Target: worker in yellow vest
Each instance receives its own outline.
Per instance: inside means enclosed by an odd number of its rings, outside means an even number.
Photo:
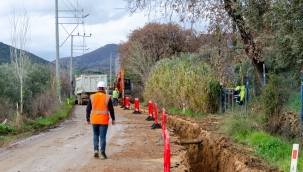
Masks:
[[[90,95],[90,96],[86,109],[86,114],[87,122],[88,124],[92,124],[93,129],[93,133],[94,157],[98,158],[99,156],[99,137],[100,139],[100,158],[103,159],[107,159],[107,156],[105,152],[106,144],[106,135],[108,127],[109,121],[109,113],[112,120],[112,125],[115,125],[115,117],[113,105],[110,96],[106,94],[105,90],[106,86],[106,84],[102,81],[97,84],[97,93]]]
[[[114,103],[113,101],[114,106],[117,106],[118,105],[118,101],[119,93],[118,88],[115,88],[114,92],[113,90],[113,97],[112,95],[113,99]]]

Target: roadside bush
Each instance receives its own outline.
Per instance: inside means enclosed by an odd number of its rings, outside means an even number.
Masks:
[[[58,102],[56,97],[54,93],[53,94],[51,90],[48,90],[44,92],[36,95],[30,103],[29,110],[30,108],[30,115],[28,116],[35,117],[45,117],[50,116],[47,114],[51,114],[55,109],[54,108]]]
[[[210,100],[209,102],[208,109],[209,107],[208,112],[213,113],[217,112],[218,110],[220,99],[219,101],[220,95],[220,84],[219,82],[215,82],[213,79],[211,82],[210,80],[209,87],[209,91],[208,95]]]
[[[268,85],[267,83],[264,89],[263,87],[262,93],[261,100],[262,98],[264,112],[267,117],[267,121],[268,120],[273,117],[279,115],[281,111],[283,106],[288,99],[288,93],[286,87],[285,79],[281,76],[271,73],[269,75],[269,80]]]
[[[6,118],[8,121],[8,122],[12,120],[13,118],[14,113],[15,113],[13,105],[13,103],[11,103],[9,99],[5,98],[0,98],[0,123],[2,123]]]
[[[269,81],[265,88],[263,88],[262,93],[261,99],[262,99],[264,115],[266,116],[265,120],[266,124],[266,130],[270,133],[278,133],[276,132],[280,130],[280,116],[283,106],[288,100],[289,95],[288,94],[286,87],[285,79],[281,76],[274,74],[270,73],[272,74],[269,74]]]
[[[66,71],[62,71],[60,74],[61,90],[62,97],[69,97],[70,95],[71,88],[70,75],[69,70],[68,72]]]
[[[16,131],[12,126],[8,125],[0,124],[0,135],[5,135],[13,133]]]
[[[146,101],[151,100],[158,104],[158,108],[162,106],[167,108],[172,107],[177,107],[182,108],[182,104],[185,103],[188,110],[194,113],[206,113],[215,112],[214,107],[215,105],[209,102],[217,100],[210,100],[216,96],[215,90],[217,89],[216,82],[215,78],[213,78],[211,68],[210,70],[209,66],[199,60],[195,55],[191,54],[181,54],[181,57],[174,57],[171,59],[165,59],[158,61],[150,73],[149,78],[146,84],[144,98]],[[219,97],[219,90],[217,94]]]

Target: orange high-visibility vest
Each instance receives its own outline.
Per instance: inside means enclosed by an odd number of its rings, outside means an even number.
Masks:
[[[109,122],[108,105],[108,103],[110,98],[111,97],[106,94],[101,92],[98,92],[90,96],[91,103],[92,107],[91,116],[91,123],[94,124],[108,124]]]

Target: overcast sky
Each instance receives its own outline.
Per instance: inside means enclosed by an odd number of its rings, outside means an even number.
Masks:
[[[122,41],[127,41],[127,35],[131,33],[132,30],[142,27],[148,22],[148,18],[145,13],[137,13],[131,16],[127,10],[123,9],[127,3],[123,0],[58,0],[59,17],[71,17],[75,16],[73,12],[62,11],[77,8],[76,1],[79,4],[78,9],[83,10],[83,12],[77,15],[84,15],[89,14],[89,16],[84,19],[84,24],[77,25],[75,24],[65,24],[59,25],[59,44],[63,46],[60,47],[60,58],[65,57],[69,57],[71,54],[71,40],[68,36],[74,29],[73,36],[78,34],[88,36],[92,33],[92,37],[85,37],[85,48],[84,53],[88,53],[108,44],[118,44]],[[55,35],[55,0],[1,0],[0,7],[0,32],[0,42],[11,45],[10,37],[11,29],[9,17],[12,13],[13,6],[17,10],[24,8],[29,13],[31,22],[31,35],[30,39],[31,43],[28,51],[36,55],[49,61],[56,60]],[[74,52],[73,56],[77,56],[83,53],[82,47],[77,47],[82,45],[83,37],[74,36]],[[60,18],[59,23],[71,23],[82,22],[74,18]]]

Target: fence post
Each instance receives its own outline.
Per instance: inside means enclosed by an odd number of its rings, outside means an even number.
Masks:
[[[220,114],[222,114],[222,103],[223,105],[222,100],[223,102],[222,95],[222,85],[223,85],[220,81]]]
[[[303,101],[302,103],[303,99],[303,68],[301,71],[301,90],[300,105],[300,139],[302,142],[302,109]]]
[[[231,98],[232,96],[232,114],[234,111],[233,112],[234,109],[234,97],[235,99],[234,94],[235,89],[233,88],[231,91],[231,96],[232,94]]]
[[[16,113],[17,111],[17,118],[19,116],[19,112],[18,101],[16,104],[17,109]]]
[[[293,144],[293,147],[291,159],[291,163],[290,172],[296,172],[297,170],[297,164],[299,152],[298,153],[299,149],[299,144]]]
[[[263,64],[263,73],[264,83],[264,87],[266,84],[266,75],[265,64]]]
[[[226,92],[226,88],[224,88],[224,92],[225,102],[224,104],[225,110],[226,113],[226,107],[227,105],[226,100],[227,102],[226,95],[227,95]]]
[[[186,107],[184,102],[182,108],[183,106],[182,111],[184,113],[185,113]]]
[[[249,96],[249,79],[248,74],[247,72],[246,79],[246,100],[245,98],[246,102],[246,116],[248,116],[248,110]]]

